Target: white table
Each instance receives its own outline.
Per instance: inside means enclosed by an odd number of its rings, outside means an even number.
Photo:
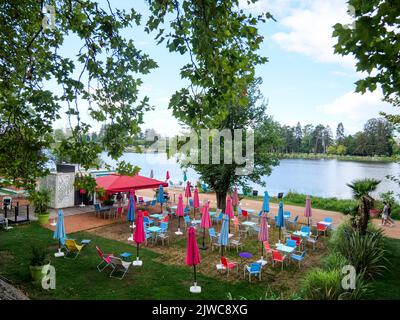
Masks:
[[[293,235],[302,237],[307,238],[310,236],[310,233],[298,231],[294,231],[296,232],[293,232]]]
[[[257,223],[255,222],[250,221],[249,221],[242,222],[242,225],[249,226],[249,227],[253,227],[257,225]]]
[[[293,247],[287,246],[283,244],[277,243],[276,246],[277,250],[280,251],[287,253],[289,253],[289,254],[293,252],[297,248]]]
[[[325,225],[328,227],[330,227],[332,224],[332,222],[320,221],[317,223]]]

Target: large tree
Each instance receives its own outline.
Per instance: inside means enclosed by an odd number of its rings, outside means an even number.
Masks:
[[[384,99],[399,108],[400,104],[400,1],[396,0],[349,0],[348,3],[354,15],[351,26],[340,24],[335,24],[334,29],[333,36],[338,38],[338,42],[335,46],[335,52],[342,55],[354,55],[357,61],[357,71],[364,72],[368,75],[356,83],[356,91],[364,94],[367,90],[375,91],[379,85],[383,91]],[[386,115],[394,124],[400,124],[400,115]]]
[[[106,1],[102,4],[89,0],[55,0],[51,1],[37,0],[21,0],[17,1],[5,0],[0,6],[0,175],[17,184],[33,188],[36,177],[45,174],[47,158],[44,150],[50,148],[52,140],[51,134],[53,122],[61,117],[69,118],[72,135],[59,143],[59,152],[69,157],[73,161],[87,167],[92,165],[93,161],[102,150],[107,150],[114,159],[121,155],[131,136],[138,132],[143,112],[149,109],[148,98],[138,101],[138,92],[141,81],[137,75],[147,73],[157,65],[150,57],[134,47],[134,42],[123,37],[122,31],[140,23],[140,15],[133,9],[128,12],[112,8],[110,2]],[[83,113],[88,113],[93,121],[105,123],[101,144],[86,138],[92,126],[81,117]],[[73,45],[66,49],[64,41],[68,38]],[[66,115],[62,115],[62,110],[66,110]]]
[[[266,107],[256,107],[259,98],[255,74],[255,66],[267,62],[267,58],[260,56],[258,51],[263,40],[258,31],[257,24],[271,17],[270,13],[255,16],[240,9],[238,0],[215,1],[211,0],[178,1],[174,0],[148,0],[152,14],[147,24],[148,31],[159,30],[156,38],[160,43],[166,41],[169,51],[178,52],[188,57],[188,63],[181,68],[181,77],[188,82],[188,86],[177,91],[170,100],[169,107],[177,119],[191,129],[199,133],[201,129],[229,130],[232,136],[235,129],[255,128]],[[249,180],[260,181],[261,175],[270,173],[270,165],[275,163],[274,156],[266,157],[266,151],[259,148],[254,152],[256,157],[253,172],[245,176],[236,175],[236,169],[241,166],[237,163],[214,165],[189,163],[216,192],[218,201],[218,207],[224,208],[226,194],[234,184],[244,183]],[[258,138],[269,141],[274,138],[266,136]],[[170,26],[169,33],[165,31],[164,23]],[[205,156],[211,157],[211,153]],[[254,3],[258,1],[250,0]]]

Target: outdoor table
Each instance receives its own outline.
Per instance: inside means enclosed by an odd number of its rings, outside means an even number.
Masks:
[[[173,205],[175,206],[171,206],[168,208],[176,210],[177,209],[177,205]]]
[[[150,217],[160,220],[164,218],[164,215],[162,214],[151,214]]]
[[[276,247],[278,251],[281,251],[285,253],[289,253],[289,254],[293,252],[297,248],[293,247],[287,246],[283,244],[279,243],[276,243]]]
[[[255,222],[250,221],[249,221],[242,222],[242,225],[249,226],[249,227],[253,227],[257,225],[257,223]]]
[[[310,234],[306,232],[296,231],[292,233],[294,234],[293,235],[302,237],[307,238],[311,235]]]
[[[192,220],[191,223],[192,225],[196,225],[201,223],[201,220]]]
[[[282,215],[284,216],[284,219],[289,219],[290,217],[290,215],[286,214]]]
[[[163,229],[157,226],[151,226],[153,227],[148,227],[147,230],[148,231],[155,233],[160,231]]]
[[[132,253],[126,252],[124,252],[120,254],[120,256],[124,261],[128,261],[128,258],[132,256]]]
[[[317,223],[322,224],[323,224],[327,226],[328,227],[330,227],[332,224],[332,222],[320,221]]]
[[[233,237],[235,235],[231,233],[229,233],[228,238],[229,239]],[[220,233],[218,233],[218,238],[220,235]]]
[[[216,216],[217,213],[213,211],[210,211],[209,214],[210,217]]]
[[[240,251],[239,256],[241,260],[240,263],[240,267],[244,266],[244,261],[245,261],[252,258],[253,256],[254,255],[248,252],[241,252]]]

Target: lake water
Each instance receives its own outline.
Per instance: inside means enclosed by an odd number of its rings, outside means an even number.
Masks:
[[[280,161],[279,166],[274,167],[271,175],[262,178],[267,184],[265,188],[255,184],[251,184],[252,188],[258,190],[260,195],[262,191],[267,190],[270,195],[277,195],[278,192],[284,192],[293,191],[316,196],[344,198],[351,198],[351,190],[345,185],[355,179],[366,178],[374,178],[382,180],[376,194],[392,190],[397,194],[400,193],[399,185],[385,178],[388,175],[400,175],[400,165],[396,163],[366,162],[327,160],[284,159]],[[166,154],[149,154],[125,153],[120,160],[124,160],[141,167],[141,174],[148,177],[152,168],[154,173],[154,178],[161,180],[165,180],[166,171],[169,170],[172,183],[177,183],[183,180],[183,173],[175,158],[167,159]],[[190,168],[187,173],[188,179],[194,183],[200,177]],[[113,166],[116,162],[109,158],[103,153],[102,159],[107,163]]]

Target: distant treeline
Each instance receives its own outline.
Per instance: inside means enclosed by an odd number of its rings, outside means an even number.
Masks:
[[[345,128],[341,122],[337,125],[335,137],[330,126],[319,124],[316,126],[309,124],[302,126],[299,121],[296,126],[281,125],[280,130],[282,138],[282,144],[276,148],[275,152],[289,154],[293,153],[345,155],[362,156],[391,156],[399,153],[399,146],[394,137],[394,128],[386,119],[380,118],[374,118],[367,121],[362,131],[358,132],[353,135],[345,135]]]
[[[274,148],[271,152],[282,154],[290,156],[295,154],[310,155],[320,155],[324,154],[340,156],[378,157],[389,157],[400,154],[400,148],[394,137],[394,128],[385,118],[372,118],[366,122],[362,131],[358,132],[353,135],[345,135],[345,129],[342,123],[338,124],[334,135],[329,125],[325,126],[321,124],[315,125],[309,124],[302,126],[299,121],[296,126],[281,125],[277,121],[275,124],[277,128],[274,132],[278,132],[281,141]],[[139,151],[138,146],[146,148],[152,145],[155,137],[159,137],[159,134],[153,129],[149,129],[140,133],[132,139],[132,144],[128,151]],[[89,140],[100,142],[104,134],[104,125],[98,133],[94,132],[86,137]],[[55,140],[59,141],[69,134],[57,128],[54,133]]]

